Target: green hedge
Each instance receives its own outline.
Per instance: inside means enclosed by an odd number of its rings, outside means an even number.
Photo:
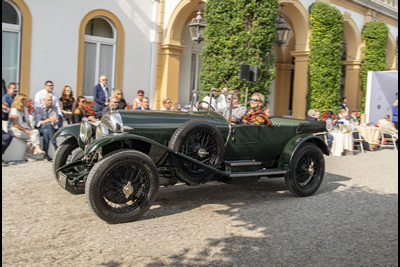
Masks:
[[[325,3],[318,2],[312,4],[309,9],[310,15],[311,32],[310,47],[311,51],[309,61],[309,88],[307,98],[307,109],[319,109],[323,112],[330,109],[336,113],[340,110],[341,104],[341,90],[342,64],[341,55],[343,48],[342,43],[344,36],[344,21],[342,15],[338,9]]]
[[[206,6],[205,17],[207,24],[204,37],[206,43],[201,54],[201,71],[200,76],[201,86],[201,90],[207,91],[214,87],[220,88],[226,85],[231,89],[237,89],[244,93],[246,85],[244,81],[240,81],[240,64],[258,65],[258,78],[257,82],[249,84],[249,92],[261,92],[266,98],[266,103],[268,100],[269,88],[272,80],[275,78],[274,59],[270,55],[275,40],[278,0],[209,0]],[[244,97],[242,97],[242,104],[244,101]]]
[[[363,54],[361,67],[362,89],[363,94],[362,99],[361,110],[364,111],[365,109],[365,100],[367,83],[367,79],[368,71],[386,71],[386,55],[388,36],[389,33],[388,28],[384,22],[376,21],[372,21],[366,24],[365,24],[362,32],[362,36],[364,40],[365,45],[362,50]]]

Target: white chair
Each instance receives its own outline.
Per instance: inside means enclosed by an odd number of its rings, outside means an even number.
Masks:
[[[397,151],[397,148],[396,143],[397,139],[394,135],[388,134],[384,134],[380,125],[378,123],[380,133],[381,135],[381,139],[380,148],[382,151],[383,147],[389,147],[393,146],[395,151]],[[392,142],[392,144],[388,144],[387,142]],[[391,136],[389,137],[385,137],[385,135],[387,136]],[[386,140],[386,144],[385,142]]]
[[[356,131],[351,134],[353,134],[353,138],[354,146],[359,148],[358,149],[362,154],[364,154],[363,142],[364,140],[360,134],[360,133]]]

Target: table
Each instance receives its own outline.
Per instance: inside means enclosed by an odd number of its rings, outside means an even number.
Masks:
[[[333,137],[334,138],[332,143],[331,150],[331,155],[336,156],[342,156],[343,152],[351,151],[352,153],[354,144],[353,140],[353,136],[351,132],[350,133],[346,133],[335,131],[330,132],[330,133]]]
[[[372,146],[379,145],[380,143],[380,137],[381,137],[379,128],[378,127],[370,126],[355,126],[355,130],[359,132],[360,134],[365,140],[367,142]]]

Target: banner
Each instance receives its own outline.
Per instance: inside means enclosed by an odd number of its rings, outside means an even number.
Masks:
[[[368,74],[367,81],[366,104],[365,106],[366,122],[371,122],[376,123],[386,115],[390,115],[392,118],[392,108],[393,104],[398,97],[398,71],[382,71],[376,72],[371,70]]]

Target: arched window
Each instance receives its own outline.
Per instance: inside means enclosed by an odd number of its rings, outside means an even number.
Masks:
[[[21,13],[17,6],[10,1],[2,0],[2,77],[7,83],[11,82],[15,82],[19,85],[20,73],[21,35]]]
[[[114,25],[105,18],[101,17],[95,17],[88,21],[85,29],[84,52],[83,86],[83,95],[88,96],[93,96],[93,86],[98,83],[98,79],[100,75],[106,75],[108,79],[107,87],[111,90],[113,90],[115,81],[116,44],[117,36]],[[110,95],[111,95],[112,91],[109,91]]]

